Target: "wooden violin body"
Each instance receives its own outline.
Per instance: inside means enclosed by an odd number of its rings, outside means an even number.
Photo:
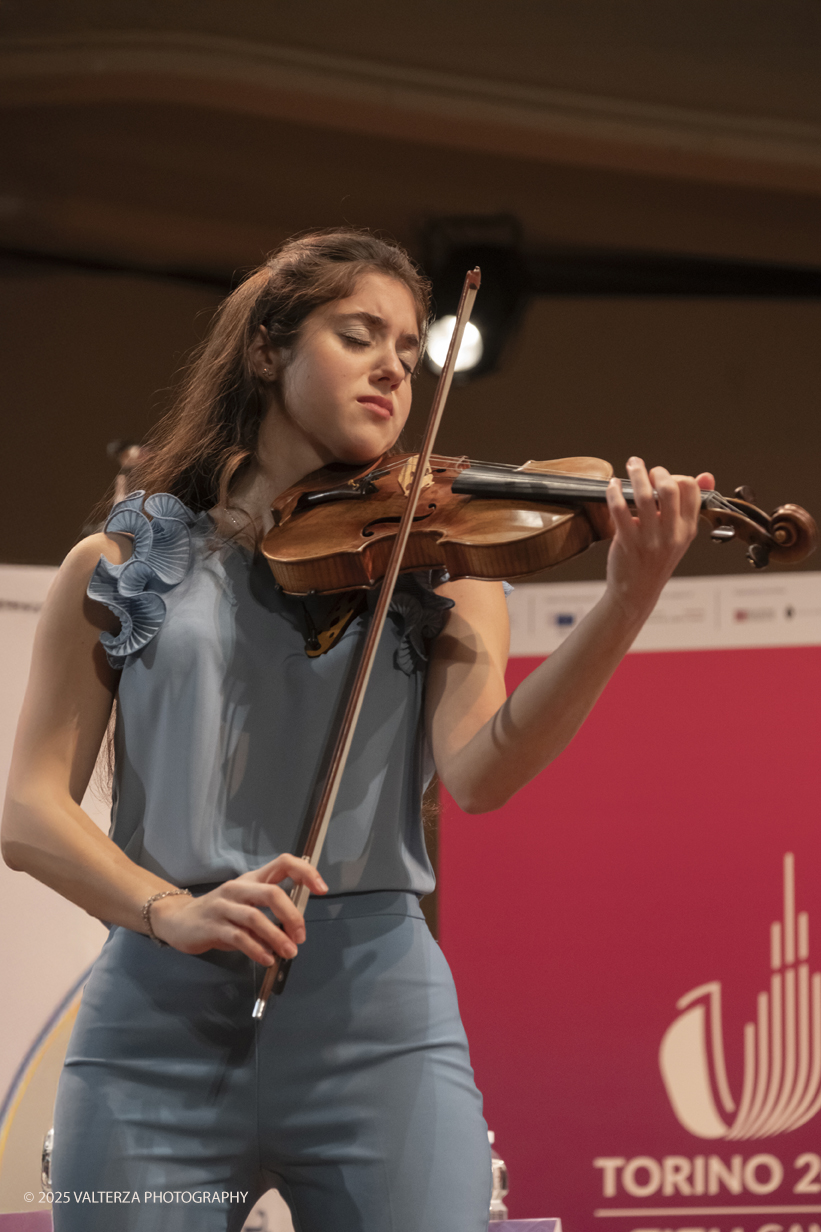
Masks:
[[[574,557],[613,532],[604,496],[613,467],[599,458],[572,458],[528,463],[518,468],[495,466],[433,455],[424,481],[402,563],[402,572],[443,568],[454,578],[500,579],[527,576]],[[277,581],[287,593],[338,592],[377,585],[383,574],[416,468],[416,455],[387,456],[359,470],[335,467],[317,471],[281,495],[273,506],[275,525],[262,542],[262,548]],[[702,513],[717,541],[738,538],[750,545],[748,555],[755,567],[763,567],[770,558],[785,562],[801,560],[817,546],[818,532],[812,517],[797,505],[784,505],[768,516],[739,494],[729,499],[708,491],[702,494]],[[622,484],[627,500],[633,496],[628,484]]]

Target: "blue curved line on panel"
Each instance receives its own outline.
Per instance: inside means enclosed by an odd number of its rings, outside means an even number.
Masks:
[[[47,1038],[87,980],[93,965],[92,963],[74,983],[49,1017],[30,1046],[18,1067],[0,1106],[0,1130],[1,1130],[20,1086],[24,1079],[30,1065]]]

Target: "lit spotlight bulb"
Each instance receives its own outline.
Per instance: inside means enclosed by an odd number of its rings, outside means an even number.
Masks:
[[[434,321],[430,328],[427,340],[426,359],[435,372],[441,372],[444,365],[456,320],[455,315],[448,315]],[[474,368],[481,360],[484,348],[481,333],[473,323],[467,322],[455,366],[455,372],[465,371]]]

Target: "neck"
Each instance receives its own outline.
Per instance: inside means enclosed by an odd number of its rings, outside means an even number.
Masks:
[[[299,431],[288,416],[284,414],[276,400],[272,401],[261,423],[255,456],[237,483],[232,493],[230,504],[242,510],[251,518],[257,534],[265,534],[274,525],[270,509],[277,497],[305,476],[334,460],[322,447]]]

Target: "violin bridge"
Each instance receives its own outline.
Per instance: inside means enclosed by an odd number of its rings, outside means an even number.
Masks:
[[[402,491],[405,496],[409,494],[416,472],[418,460],[418,455],[414,455],[407,460],[397,473],[397,482]],[[421,488],[422,491],[434,482],[432,467],[428,464]]]

